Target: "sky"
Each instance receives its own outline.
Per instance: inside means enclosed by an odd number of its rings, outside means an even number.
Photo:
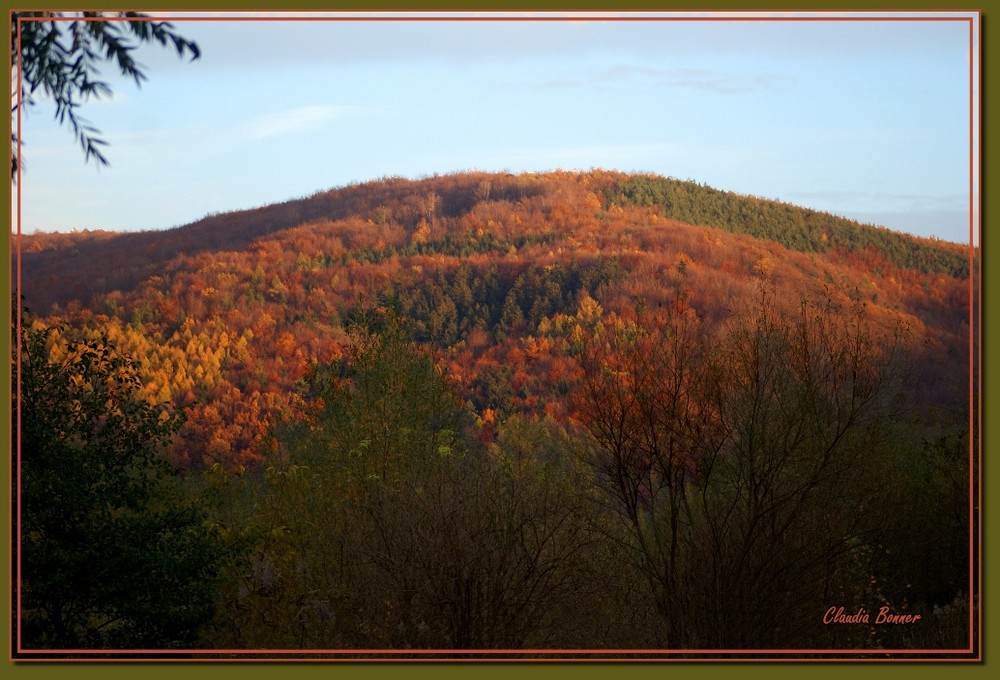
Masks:
[[[208,214],[255,207],[386,176],[420,177],[470,170],[525,172],[603,168],[689,179],[720,189],[785,201],[920,235],[968,244],[970,237],[970,204],[978,206],[978,178],[970,178],[970,152],[978,167],[978,122],[969,113],[978,109],[978,91],[970,92],[970,68],[978,84],[978,17],[968,12],[930,15],[867,15],[863,22],[838,13],[790,21],[743,15],[548,15],[464,16],[464,20],[360,20],[361,15],[324,15],[325,19],[236,21],[216,15],[196,21],[170,14],[178,32],[198,43],[202,58],[192,62],[158,46],[141,46],[135,54],[149,76],[141,87],[104,70],[115,95],[83,104],[79,111],[105,138],[110,168],[86,163],[68,128],[54,121],[54,106],[42,97],[21,113],[24,171],[20,186],[21,231],[146,230],[183,226]]]

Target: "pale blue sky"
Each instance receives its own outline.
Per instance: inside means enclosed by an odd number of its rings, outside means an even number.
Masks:
[[[945,14],[933,20],[811,21],[674,20],[444,21],[173,21],[180,33],[199,42],[202,59],[182,63],[172,51],[146,46],[137,53],[150,78],[140,89],[107,73],[117,94],[109,101],[89,101],[80,111],[106,138],[111,168],[86,165],[68,130],[53,123],[52,107],[43,101],[23,112],[22,231],[85,229],[141,230],[180,226],[210,213],[248,208],[388,175],[417,177],[474,169],[515,172],[602,168],[656,173],[824,210],[918,234],[968,243],[970,187],[970,33],[969,14]]]

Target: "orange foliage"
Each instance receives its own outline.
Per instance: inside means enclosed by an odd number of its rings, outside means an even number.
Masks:
[[[627,177],[619,172],[593,171],[518,175],[472,172],[413,180],[385,178],[263,208],[211,216],[171,231],[116,235],[103,232],[27,236],[24,240],[24,291],[28,306],[52,323],[61,321],[85,335],[103,327],[121,349],[143,362],[145,398],[186,409],[187,421],[174,448],[174,458],[187,465],[247,465],[266,457],[266,431],[278,413],[297,409],[297,385],[315,366],[339,358],[349,323],[363,310],[409,303],[414,330],[428,343],[441,343],[441,364],[463,398],[473,403],[486,431],[506,415],[485,396],[484,380],[507,408],[568,419],[573,409],[567,396],[582,377],[572,355],[583,336],[611,323],[627,326],[646,315],[694,313],[707,329],[720,327],[753,291],[754,275],[767,278],[791,312],[803,297],[816,298],[830,289],[865,300],[872,318],[887,328],[902,318],[927,347],[938,347],[920,367],[941,393],[954,389],[968,354],[969,281],[896,267],[878,250],[794,253],[775,243],[664,218],[655,206],[609,205],[604,192]]]

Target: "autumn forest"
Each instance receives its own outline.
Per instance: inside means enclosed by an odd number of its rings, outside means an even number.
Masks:
[[[665,177],[594,170],[520,175],[472,172],[419,179],[383,178],[154,232],[25,234],[12,264],[20,276],[20,299],[13,300],[17,565],[15,629],[23,656],[50,650],[159,650],[163,654],[298,650],[300,654],[483,655],[644,656],[661,649],[696,658],[795,650],[807,657],[845,649],[856,657],[970,653],[978,605],[974,517],[977,435],[970,381],[977,353],[979,253],[963,245],[918,238],[797,206]]]

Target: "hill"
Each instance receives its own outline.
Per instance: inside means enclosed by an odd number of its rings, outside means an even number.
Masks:
[[[765,276],[777,290],[776,298],[793,303],[829,294],[865,301],[871,316],[884,325],[905,324],[918,346],[929,348],[919,391],[964,393],[960,367],[968,352],[969,253],[958,246],[915,238],[790,205],[722,192],[698,184],[659,177],[597,171],[522,175],[471,173],[414,180],[392,178],[341,188],[276,205],[212,216],[169,231],[116,234],[104,232],[25,236],[21,247],[25,304],[48,320],[106,329],[125,351],[144,358],[149,396],[191,409],[179,457],[196,466],[219,460],[231,465],[261,458],[257,447],[273,415],[287,406],[295,387],[316,365],[338,357],[348,324],[369,310],[390,307],[412,323],[413,338],[437,349],[476,410],[506,415],[521,408],[566,415],[560,400],[541,397],[567,368],[546,350],[559,318],[577,313],[582,301],[594,300],[605,313],[626,314],[638,303],[650,307],[667,304],[681,293],[707,322],[720,325]],[[237,414],[248,398],[252,410]]]
[[[146,517],[133,497],[111,508],[100,456],[75,455],[75,477],[55,452],[152,452],[108,425],[140,413],[180,474],[166,490],[199,510],[183,516],[199,542],[158,541],[220,566],[181,576],[212,605],[163,615],[186,631],[198,625],[200,649],[562,649],[811,650],[855,650],[855,659],[900,650],[962,650],[975,617],[970,493],[977,433],[970,431],[970,368],[978,254],[960,246],[911,237],[814,211],[667,178],[599,171],[524,175],[469,173],[413,180],[389,178],[251,210],[215,215],[167,232],[30,235],[22,239],[23,293],[35,334],[26,348],[49,353],[23,365],[42,371],[31,394],[52,414],[62,405],[81,417],[66,437],[57,418],[31,419],[41,451],[20,451],[18,474],[41,489],[23,501],[66,536],[54,549],[46,532],[27,532],[23,541],[41,565],[114,551],[80,546],[75,524],[53,514],[48,499],[89,495],[60,487],[87,478],[101,494],[80,517]],[[67,627],[41,605],[21,612],[32,640],[62,639]],[[860,608],[923,623],[919,626],[840,625]],[[89,608],[74,620],[82,644],[102,637]],[[109,397],[134,388],[144,407],[125,400],[119,413]],[[149,471],[117,463],[125,480],[150,480]],[[128,630],[127,618],[111,618],[110,630]],[[165,565],[129,545],[124,553]]]
[[[109,232],[25,235],[22,246],[24,275],[31,283],[30,295],[41,309],[75,299],[86,303],[92,295],[128,289],[164,269],[175,256],[246,249],[252,242],[287,229],[323,220],[334,222],[354,217],[381,227],[400,226],[412,233],[421,217],[444,221],[443,230],[462,229],[468,225],[447,224],[485,209],[532,208],[531,219],[548,220],[556,204],[562,212],[580,213],[581,207],[602,215],[627,207],[651,207],[667,219],[771,240],[799,252],[861,256],[860,265],[879,270],[884,260],[899,268],[963,278],[969,276],[969,248],[944,242],[922,239],[788,204],[720,191],[701,184],[648,175],[628,176],[597,171],[575,180],[566,175],[494,176],[472,173],[414,181],[393,178],[336,189],[306,198],[243,211],[209,216],[189,225],[165,231],[116,234]],[[556,213],[556,223],[567,218]]]

